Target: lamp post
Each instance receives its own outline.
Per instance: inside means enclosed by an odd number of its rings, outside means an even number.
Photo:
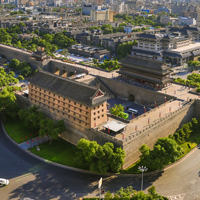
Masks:
[[[142,192],[143,188],[143,172],[148,170],[148,167],[147,169],[145,165],[144,167],[142,166],[140,167],[139,165],[138,169],[142,172],[142,176],[141,189]]]

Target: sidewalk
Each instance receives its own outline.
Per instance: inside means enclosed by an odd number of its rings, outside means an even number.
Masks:
[[[39,136],[38,137],[32,138],[31,139],[19,144],[19,147],[25,150],[26,150],[35,146],[39,146],[38,145],[48,141],[49,140],[49,136],[42,136],[44,137]]]

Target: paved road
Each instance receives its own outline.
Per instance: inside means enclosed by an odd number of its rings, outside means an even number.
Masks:
[[[14,145],[5,135],[1,126],[0,129],[0,173],[0,177],[8,178],[11,182],[8,186],[0,188],[0,200],[15,199],[19,199],[23,197],[29,197],[40,200],[48,200],[53,199],[68,200],[73,199],[74,195],[81,196],[94,196],[98,194],[97,184],[100,177],[99,175],[87,174],[60,168],[41,161],[31,156],[17,146]],[[189,156],[180,163],[162,172],[149,176],[144,176],[144,185],[145,191],[151,184],[155,185],[158,192],[167,196],[177,195],[184,196],[184,200],[188,200],[200,197],[200,180],[199,176],[200,170],[200,149],[197,149],[194,153]],[[131,185],[134,189],[139,190],[140,186],[141,177],[139,176],[134,177],[132,176],[119,177],[115,176],[103,176],[103,189],[113,192],[117,190],[122,186],[125,187]]]

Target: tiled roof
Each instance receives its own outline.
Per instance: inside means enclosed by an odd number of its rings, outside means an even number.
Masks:
[[[140,37],[144,38],[153,39],[157,39],[159,38],[155,35],[157,34],[146,34],[145,33],[138,35],[139,39]]]
[[[139,49],[132,49],[132,52],[145,54],[155,56],[161,56],[161,53],[157,53],[152,51],[148,51]]]
[[[142,58],[141,58],[134,56],[128,55],[126,58],[121,61],[122,63],[122,67],[124,62],[125,63],[135,66],[134,65],[136,66],[145,68],[153,70],[160,71],[168,70],[169,68],[164,62],[153,60]]]
[[[177,58],[175,57],[180,58],[181,58],[181,55],[179,54],[168,52],[164,51],[163,54],[163,56],[167,56]]]
[[[71,80],[70,79],[55,75],[51,73],[44,71],[38,71],[33,77],[29,79],[30,83],[43,87],[50,91],[54,91],[55,93],[60,94],[60,95],[73,100],[87,105],[90,106],[103,102],[108,98],[104,95],[95,99],[91,98],[96,94],[99,89],[97,87],[89,86],[85,84]]]

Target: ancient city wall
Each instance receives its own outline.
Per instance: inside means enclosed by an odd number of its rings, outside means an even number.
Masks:
[[[85,71],[87,75],[88,74],[88,70],[87,70],[83,68],[77,67],[73,65],[70,65],[70,63],[68,63],[56,60],[51,60],[47,65],[43,67],[43,69],[49,72],[54,73],[58,70],[59,70],[58,74],[56,74],[62,76],[64,72],[67,72],[66,77],[69,77],[70,75],[70,73],[77,74],[85,73]]]
[[[196,118],[200,118],[200,100],[198,99],[197,98],[195,102],[195,106],[194,117]]]
[[[188,102],[185,106],[173,112],[172,112],[164,117],[159,119],[154,124],[150,124],[149,127],[148,127],[141,131],[135,132],[130,136],[129,137],[124,139],[123,142],[123,149],[125,150],[126,154],[124,168],[126,168],[139,159],[140,153],[139,149],[143,144],[147,144],[150,148],[152,148],[158,138],[165,137],[171,134],[174,134],[176,130],[180,128],[181,125],[187,122],[191,121],[191,120],[194,116],[195,107],[195,103],[193,100],[192,102]]]
[[[173,112],[170,113],[162,118],[158,119],[154,124],[150,124],[148,127],[141,131],[133,132],[133,134],[123,140],[120,140],[113,137],[96,129],[86,129],[67,120],[65,120],[67,131],[61,135],[62,138],[70,142],[75,145],[76,145],[81,138],[85,138],[89,140],[96,141],[100,144],[104,144],[105,142],[109,142],[113,143],[117,147],[121,147],[125,150],[126,154],[124,168],[126,168],[139,159],[140,153],[139,149],[143,144],[147,144],[151,149],[159,137],[165,137],[170,134],[174,134],[176,130],[180,128],[181,125],[187,122],[192,121],[190,120],[194,117],[200,118],[200,100],[196,100],[187,103],[186,105]],[[16,95],[18,104],[24,108],[31,105],[29,101],[24,97]],[[40,108],[44,113],[48,117],[55,120],[61,120],[62,117],[43,108]]]
[[[17,49],[13,47],[8,46],[0,44],[0,54],[1,54],[5,55],[6,59],[10,60],[9,61],[13,59],[14,58],[18,59],[20,62],[24,61],[29,62],[30,54],[29,52],[23,51],[19,49]]]
[[[17,97],[16,102],[21,109],[24,109],[30,106],[31,104],[28,99],[28,98],[25,97],[21,95],[15,93],[16,99]]]
[[[119,97],[127,99],[129,99],[129,98],[132,94],[134,98],[134,102],[135,102],[139,104],[148,105],[153,103],[154,105],[154,102],[157,102],[157,104],[160,104],[165,102],[165,96],[167,100],[176,99],[176,97],[165,94],[160,93],[147,89],[140,87],[135,86],[130,84],[124,83],[114,80],[103,77],[99,77],[105,84],[109,86],[112,91]]]

